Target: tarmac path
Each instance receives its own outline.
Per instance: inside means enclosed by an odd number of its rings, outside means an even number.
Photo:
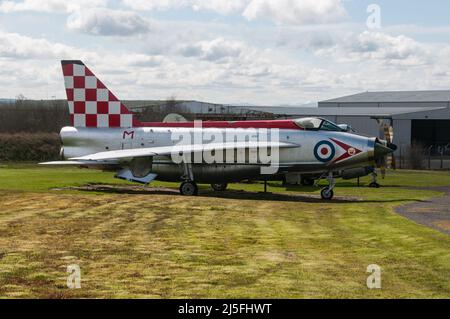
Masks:
[[[397,213],[414,221],[417,223],[430,227],[446,234],[450,235],[450,187],[434,187],[429,189],[444,192],[444,196],[432,198],[422,202],[415,202],[400,206],[395,209]]]

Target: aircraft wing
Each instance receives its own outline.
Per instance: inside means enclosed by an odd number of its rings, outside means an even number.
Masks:
[[[90,163],[99,161],[104,163],[106,161],[113,161],[116,163],[118,161],[140,157],[166,156],[183,153],[184,154],[209,151],[218,151],[232,149],[245,149],[268,148],[292,148],[301,147],[298,144],[282,142],[238,142],[236,143],[220,143],[198,144],[180,145],[156,147],[147,148],[131,149],[101,152],[80,157],[70,158],[70,161]]]

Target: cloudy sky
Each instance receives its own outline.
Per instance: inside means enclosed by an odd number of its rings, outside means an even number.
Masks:
[[[59,59],[82,59],[121,99],[165,99],[171,96],[184,99],[234,104],[245,103],[264,105],[296,105],[363,91],[390,90],[450,89],[450,0],[385,0],[381,1],[349,0],[81,0],[77,1],[55,0],[0,0],[0,97],[9,98],[22,94],[29,98],[65,98]],[[377,8],[372,3],[379,5],[381,21],[377,19]]]

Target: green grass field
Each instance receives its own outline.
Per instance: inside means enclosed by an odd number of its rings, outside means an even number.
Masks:
[[[53,168],[7,164],[0,167],[0,297],[66,298],[77,297],[207,298],[247,297],[264,298],[450,298],[450,236],[417,224],[396,214],[393,209],[399,205],[440,195],[439,192],[410,187],[450,186],[450,174],[446,172],[422,172],[402,171],[390,172],[381,189],[357,188],[354,182],[340,182],[336,190],[337,199],[331,203],[319,200],[320,188],[283,187],[278,183],[270,183],[269,189],[273,194],[260,194],[262,184],[233,184],[229,193],[217,194],[203,186],[198,197],[184,197],[162,191],[145,194],[138,192],[121,193],[56,190],[51,189],[90,184],[130,184],[111,178],[113,174],[72,168]],[[366,266],[377,263],[382,269],[382,289],[368,289],[366,285]],[[70,289],[66,287],[67,267],[70,263],[81,266],[81,289]],[[153,185],[176,188],[177,184],[157,182]]]

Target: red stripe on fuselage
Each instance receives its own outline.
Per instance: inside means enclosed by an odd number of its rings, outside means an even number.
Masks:
[[[291,120],[261,120],[257,121],[201,121],[201,128],[255,128],[278,129],[289,129],[302,130],[302,128],[295,124],[295,122]],[[135,119],[134,118],[133,125],[135,127],[194,127],[194,122],[141,122]]]

